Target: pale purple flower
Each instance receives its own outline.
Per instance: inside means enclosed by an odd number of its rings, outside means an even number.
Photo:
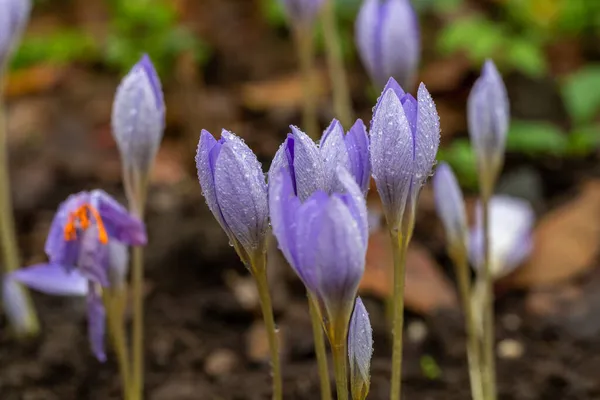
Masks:
[[[468,248],[468,230],[466,213],[464,199],[456,178],[450,166],[444,162],[437,166],[433,180],[434,197],[438,215],[444,226],[448,243],[455,251],[461,251],[465,256]]]
[[[421,187],[429,176],[434,163],[440,140],[440,124],[435,104],[424,84],[419,85],[417,100],[410,94],[404,92],[394,79],[390,78],[375,108],[370,134],[371,143],[370,152],[373,177],[382,201],[388,224],[393,229],[398,229],[407,204],[416,202]]]
[[[337,168],[338,186],[344,189],[343,193],[337,192],[330,195],[321,190],[316,191],[303,201],[295,194],[292,178],[287,167],[283,167],[271,174],[269,186],[269,200],[271,221],[273,232],[284,255],[311,294],[316,299],[324,318],[331,323],[342,318],[349,319],[359,283],[364,271],[368,234],[368,228],[366,203],[361,191],[351,174],[341,166]]]
[[[28,22],[31,10],[31,0],[0,0],[0,71],[5,66],[8,61],[8,57],[15,46],[26,26]]]
[[[349,327],[348,338],[348,350],[350,370],[350,382],[352,397],[353,400],[363,400],[367,397],[370,386],[370,367],[373,350],[373,346],[372,329],[367,311],[360,297],[357,296]]]
[[[504,156],[506,139],[510,116],[509,111],[509,103],[506,88],[501,76],[492,61],[488,60],[483,67],[481,77],[475,82],[468,99],[468,118],[469,132],[473,148],[476,155],[479,168],[480,179],[486,188],[490,191],[504,162]]]
[[[490,249],[490,269],[492,276],[496,279],[507,275],[522,263],[529,255],[533,246],[533,228],[535,221],[535,214],[530,204],[525,200],[503,195],[492,196],[489,205],[489,227]],[[484,260],[484,240],[481,203],[477,205],[476,223],[470,234],[470,260],[476,269],[481,270]]]
[[[3,277],[2,282],[2,303],[3,309],[11,322],[11,326],[17,334],[31,334],[35,332],[39,329],[38,323],[30,311],[29,298],[23,287],[17,282],[7,277]]]
[[[265,247],[269,213],[267,195],[267,187],[261,165],[252,151],[240,138],[224,129],[218,142],[208,131],[202,130],[197,150],[196,161],[199,182],[208,206],[238,252],[243,261],[248,264],[257,251],[264,251]]]
[[[290,24],[294,25],[311,26],[315,21],[325,0],[280,0]]]
[[[418,19],[410,0],[365,0],[356,19],[355,37],[359,54],[366,69],[374,83],[380,87],[384,86],[389,78],[393,77],[404,87],[411,87],[415,79],[420,57],[420,36]]]
[[[330,194],[340,188],[336,186],[338,182],[335,172],[339,165],[349,170],[358,184],[363,194],[367,193],[369,187],[370,173],[371,169],[368,148],[369,148],[369,139],[363,123],[359,118],[346,135],[340,122],[334,119],[321,138],[319,146],[303,132],[295,126],[291,126],[292,131],[276,153],[270,168],[269,175],[285,166],[291,175],[295,193],[303,200],[319,189]]]
[[[9,274],[6,279],[13,280],[39,291],[54,295],[81,295],[87,297],[88,313],[88,331],[93,352],[100,361],[104,361],[106,357],[104,347],[105,314],[101,296],[103,288],[110,287],[114,256],[115,244],[140,246],[146,243],[145,227],[139,219],[129,214],[126,209],[103,191],[95,190],[91,192],[81,192],[71,196],[60,205],[51,225],[45,247],[49,262],[20,269]]]
[[[116,92],[112,110],[112,131],[120,151],[125,173],[125,183],[128,190],[127,185],[139,183],[129,182],[127,180],[142,179],[149,173],[161,142],[165,125],[165,107],[162,89],[159,78],[149,57],[145,54],[141,59],[122,80]]]

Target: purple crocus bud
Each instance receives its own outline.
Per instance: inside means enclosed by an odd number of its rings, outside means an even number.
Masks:
[[[139,204],[140,186],[144,184],[146,178],[151,169],[162,138],[165,124],[165,105],[160,80],[149,57],[145,54],[141,59],[122,80],[116,92],[112,112],[112,131],[120,151],[123,164],[125,186],[131,201]]]
[[[353,400],[363,400],[367,397],[370,386],[370,366],[373,350],[373,346],[372,329],[367,311],[360,297],[357,296],[349,327],[348,340],[348,350],[350,370],[350,382],[352,397]]]
[[[370,134],[371,138],[370,152],[373,176],[383,205],[388,224],[393,229],[398,229],[407,204],[415,204],[421,187],[430,174],[434,163],[440,140],[440,126],[435,104],[423,83],[419,86],[417,99],[402,90],[394,79],[390,78],[375,108]]]
[[[269,197],[271,221],[273,232],[285,257],[303,282],[307,289],[316,300],[327,323],[347,325],[354,302],[358,285],[364,271],[364,267],[368,236],[368,228],[366,203],[361,191],[351,174],[341,166],[337,168],[338,186],[344,188],[344,193],[335,193],[330,196],[323,191],[316,191],[303,202],[295,195],[291,175],[285,166],[272,174],[269,186]]]
[[[0,0],[0,72],[6,66],[9,56],[26,26],[29,19],[31,8],[31,0]]]
[[[203,130],[200,137],[196,158],[196,162],[199,182],[208,206],[236,249],[242,260],[249,266],[252,257],[265,250],[266,236],[268,229],[268,212],[267,187],[261,165],[252,151],[240,138],[224,129],[218,142],[208,131]]]
[[[16,270],[8,275],[7,279],[13,280],[39,291],[53,295],[82,295],[87,296],[89,331],[93,351],[101,362],[105,359],[103,340],[105,319],[101,296],[102,289],[111,286],[111,277],[120,272],[111,270],[116,266],[111,262],[113,257],[111,248],[113,244],[130,245],[142,245],[146,243],[146,235],[143,223],[103,191],[95,190],[91,192],[81,192],[71,196],[61,204],[52,222],[45,247],[50,262]]]
[[[535,215],[531,205],[523,199],[502,195],[498,195],[491,198],[489,206],[490,264],[490,271],[495,280],[510,273],[524,261],[529,255],[533,246],[532,238]],[[477,270],[481,270],[484,262],[484,239],[481,204],[478,204],[476,215],[476,223],[470,234],[470,260]]]
[[[456,178],[451,168],[447,163],[443,162],[437,167],[433,179],[434,197],[438,214],[444,226],[449,247],[451,251],[460,253],[463,257],[467,257],[468,241],[468,231],[466,213],[464,199]]]
[[[365,0],[356,20],[355,34],[358,51],[364,65],[374,83],[380,87],[384,86],[389,78],[393,77],[405,87],[411,87],[415,79],[420,57],[420,36],[418,18],[409,0]]]
[[[280,0],[289,21],[291,25],[312,26],[325,0]]]
[[[504,161],[505,144],[509,121],[509,103],[506,88],[500,75],[492,61],[488,59],[483,67],[481,77],[475,82],[468,99],[468,121],[470,138],[477,158],[481,185],[483,190],[490,196],[494,184],[501,169]]]

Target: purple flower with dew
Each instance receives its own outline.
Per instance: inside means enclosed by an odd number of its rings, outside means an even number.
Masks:
[[[444,226],[449,247],[452,251],[461,252],[463,257],[467,256],[468,242],[468,230],[466,213],[464,199],[456,178],[450,166],[444,162],[437,167],[433,178],[434,198],[438,214]]]
[[[208,131],[202,130],[197,150],[196,161],[199,183],[209,208],[231,241],[243,262],[249,267],[253,258],[265,251],[266,237],[269,225],[268,220],[269,213],[267,195],[267,187],[261,165],[252,151],[241,139],[231,132],[223,130],[218,142]]]
[[[9,55],[13,49],[26,26],[31,12],[31,0],[0,0],[0,70],[7,64]]]
[[[424,84],[420,84],[416,100],[411,94],[404,92],[394,79],[390,78],[375,107],[370,136],[371,141],[370,152],[373,176],[382,202],[388,225],[392,229],[398,229],[407,204],[415,204],[421,187],[429,176],[434,163],[440,140],[440,124],[435,104]]]
[[[353,400],[363,400],[367,397],[370,386],[370,366],[373,350],[373,346],[372,329],[367,311],[360,297],[357,296],[349,327],[348,340],[348,351],[350,370],[350,383],[352,396]]]
[[[99,190],[74,194],[60,205],[51,225],[44,249],[50,261],[20,269],[9,274],[6,279],[13,280],[36,290],[53,295],[81,295],[87,297],[88,319],[88,332],[92,349],[97,358],[103,362],[106,358],[104,350],[105,313],[102,301],[102,289],[111,286],[111,277],[114,267],[113,260],[120,257],[116,252],[122,253],[121,245],[129,245],[138,246],[146,244],[146,234],[144,225],[139,219],[129,214],[127,210],[106,193]]]
[[[509,121],[509,103],[506,88],[501,77],[492,60],[487,60],[483,67],[481,75],[475,83],[468,98],[468,121],[470,138],[478,161],[480,181],[490,195],[493,186],[504,161],[505,144]]]
[[[132,185],[141,185],[136,180],[144,180],[150,171],[162,139],[165,123],[165,105],[160,81],[155,69],[149,57],[145,54],[124,78],[117,89],[112,110],[112,131],[120,151],[124,169],[125,186],[130,196],[133,189]]]
[[[524,261],[529,255],[533,246],[532,238],[535,215],[531,205],[523,199],[502,195],[498,195],[491,198],[489,204],[490,270],[493,277],[497,279],[510,273]],[[482,270],[484,259],[484,236],[482,222],[482,213],[481,204],[478,204],[476,214],[476,223],[470,234],[469,258],[471,262],[477,270]]]
[[[365,0],[356,19],[355,38],[359,54],[366,69],[374,83],[380,87],[384,86],[389,78],[393,77],[404,87],[411,87],[415,79],[420,57],[420,36],[418,18],[410,0]]]
[[[280,0],[284,10],[291,25],[311,26],[315,21],[325,0]]]
[[[344,134],[343,126],[335,118],[323,134],[319,146],[303,132],[295,126],[291,127],[292,132],[288,136],[277,152],[270,167],[269,176],[282,167],[286,167],[291,176],[295,194],[303,201],[316,191],[320,190],[331,193],[339,189],[338,182],[335,172],[338,166],[346,167],[353,176],[364,195],[368,192],[371,167],[369,156],[369,140],[365,126],[361,120],[357,120],[348,133]]]
[[[363,274],[368,236],[368,228],[366,204],[363,194],[350,173],[342,167],[337,168],[338,187],[343,188],[343,192],[337,192],[330,195],[321,190],[317,190],[304,200],[296,196],[292,176],[285,166],[271,173],[269,188],[269,199],[271,222],[274,234],[285,257],[318,304],[331,340],[332,332],[341,329],[346,329],[354,303],[359,282]]]

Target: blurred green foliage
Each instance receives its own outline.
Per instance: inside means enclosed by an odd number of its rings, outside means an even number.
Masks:
[[[100,39],[92,36],[85,31],[85,27],[77,28],[59,28],[50,34],[38,35],[27,35],[16,53],[11,65],[12,68],[21,68],[40,63],[65,64],[76,62],[100,62],[123,73],[129,70],[143,53],[148,53],[160,74],[167,74],[172,68],[178,54],[185,51],[191,51],[201,65],[208,57],[211,50],[183,26],[179,24],[176,9],[170,1],[164,0],[108,0],[108,8],[110,17],[107,37]],[[39,0],[35,4],[48,8],[54,3],[61,3],[59,7],[64,7],[62,0]]]

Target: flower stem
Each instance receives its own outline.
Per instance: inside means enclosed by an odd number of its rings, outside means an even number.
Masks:
[[[404,305],[404,293],[406,265],[406,255],[409,237],[408,233],[403,234],[396,230],[392,229],[390,233],[392,245],[394,268],[393,315],[393,329],[392,331],[393,337],[392,368],[390,400],[399,400],[401,396],[402,363],[403,341]]]
[[[347,341],[346,343],[347,335],[343,335],[343,340],[337,340],[338,343],[334,344],[331,346],[334,363],[334,367],[336,382],[337,400],[348,400],[348,389],[347,366]]]
[[[316,82],[315,57],[313,36],[311,27],[303,26],[298,26],[294,28],[294,33],[303,82],[303,127],[309,136],[315,140],[319,137],[318,132],[317,103],[317,97],[315,92],[316,88]]]
[[[490,257],[489,215],[489,202],[490,196],[484,193],[481,198],[482,206],[482,214],[484,238],[484,259],[483,278],[485,286],[485,291],[483,311],[483,341],[482,368],[484,393],[487,400],[495,400],[497,396],[496,390],[495,373],[495,352],[494,323],[494,308],[493,277],[491,272]]]
[[[130,370],[129,357],[127,347],[123,316],[124,312],[124,306],[123,308],[126,292],[122,289],[114,292],[112,290],[104,292],[104,301],[107,314],[107,319],[109,330],[111,340],[113,344],[113,348],[117,356],[117,360],[122,383],[123,393],[123,397],[125,400],[129,399],[130,387],[131,382],[129,376]]]
[[[334,113],[343,125],[347,127],[351,125],[352,121],[352,110],[350,94],[347,82],[347,74],[344,66],[342,50],[337,28],[334,0],[325,0],[322,10],[322,24],[328,62],[330,80],[332,84],[333,94]]]
[[[455,251],[450,250],[449,252],[454,264],[461,298],[465,315],[465,328],[467,335],[467,356],[468,360],[470,381],[472,396],[473,400],[484,400],[481,372],[480,366],[481,362],[481,355],[479,338],[477,333],[476,324],[473,311],[473,306],[471,296],[471,284],[470,271],[467,260],[465,248]]]
[[[282,380],[279,353],[279,347],[277,335],[277,331],[274,320],[272,305],[267,278],[266,263],[266,254],[263,252],[258,252],[261,253],[252,260],[250,268],[256,282],[263,317],[266,329],[271,359],[273,380],[272,383],[273,391],[272,400],[282,400]]]
[[[321,400],[331,400],[331,387],[327,359],[326,349],[323,330],[321,320],[318,309],[312,296],[309,293],[308,298],[309,309],[311,320],[315,345],[315,352],[317,360],[321,390]]]
[[[143,303],[144,299],[143,288],[143,247],[136,246],[132,248],[132,283],[133,305],[132,360],[133,358],[132,371],[132,400],[141,400],[143,397],[143,390],[144,384],[143,380],[144,352],[144,310]]]
[[[4,86],[4,82],[1,78],[4,70],[0,67],[0,237],[1,247],[5,272],[10,272],[16,270],[20,265],[17,242],[11,195],[9,170],[8,153],[7,123],[6,112],[1,91]],[[16,322],[18,316],[14,316],[9,312],[7,315],[15,332],[17,335],[34,336],[39,332],[39,322],[31,299],[28,290],[21,285],[18,285],[18,290],[22,291],[22,296],[25,300],[26,310],[26,318],[20,316],[19,320],[26,321],[24,325]]]

